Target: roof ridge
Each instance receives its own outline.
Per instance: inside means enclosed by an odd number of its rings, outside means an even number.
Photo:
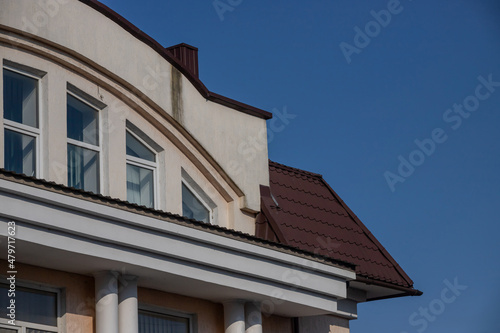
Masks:
[[[323,176],[321,174],[315,173],[301,169],[296,168],[292,167],[282,164],[269,160],[269,165],[274,167],[293,172],[303,174],[307,176],[315,177],[319,178],[323,178]]]

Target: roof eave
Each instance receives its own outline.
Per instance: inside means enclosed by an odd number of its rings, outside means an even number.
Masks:
[[[423,295],[423,292],[412,287],[406,287],[393,284],[364,277],[357,275],[356,280],[354,281],[367,285],[371,285],[386,288],[397,291],[399,291],[399,293],[390,294],[382,296],[374,297],[370,297],[365,300],[367,301],[372,301],[386,299],[401,297],[410,296],[419,296]]]

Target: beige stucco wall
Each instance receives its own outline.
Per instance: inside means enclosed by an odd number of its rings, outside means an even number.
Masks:
[[[172,66],[153,50],[132,36],[116,24],[93,9],[76,0],[45,0],[41,1],[21,0],[0,0],[0,24],[31,34],[64,49],[67,53],[83,58],[103,73],[107,73],[122,84],[133,88],[135,95],[140,95],[160,107],[160,113],[165,113],[181,122],[185,128],[215,160],[244,193],[243,200],[238,200],[238,209],[247,208],[258,212],[260,208],[259,184],[268,185],[267,146],[251,158],[241,153],[241,146],[250,135],[255,136],[266,129],[265,120],[239,112],[216,103],[205,101],[187,79],[182,78],[182,117],[173,114],[170,88],[172,77]],[[235,171],[235,164],[239,168]]]
[[[282,333],[293,333],[293,327],[292,318],[279,316],[275,315],[263,314],[262,317],[262,324],[263,332]]]
[[[299,333],[349,333],[349,320],[343,318],[325,315],[321,316],[303,317],[299,318]]]

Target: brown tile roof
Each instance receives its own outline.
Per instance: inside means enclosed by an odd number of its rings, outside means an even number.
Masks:
[[[311,252],[338,260],[349,262],[356,265],[357,280],[378,282],[382,284],[407,289],[409,295],[417,291],[413,289],[413,282],[386,250],[332,189],[320,175],[282,165],[274,162],[270,162],[270,188],[261,187],[262,197],[262,214],[257,223],[257,236],[276,241]]]

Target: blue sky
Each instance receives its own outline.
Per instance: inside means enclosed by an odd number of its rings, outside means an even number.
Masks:
[[[221,0],[217,4],[226,10],[218,13],[212,0],[159,1],[104,0],[106,4],[165,46],[186,42],[199,48],[200,78],[210,90],[272,112],[285,112],[295,116],[284,129],[273,133],[269,154],[274,161],[322,174],[330,184],[407,272],[424,295],[361,304],[358,308],[360,319],[351,322],[351,332],[407,333],[420,332],[488,333],[500,331],[500,323],[497,319],[500,275],[500,225],[497,211],[500,186],[500,56],[500,5],[499,1],[429,0],[373,1]],[[461,285],[452,301],[449,293],[444,303],[442,294],[448,283]]]

